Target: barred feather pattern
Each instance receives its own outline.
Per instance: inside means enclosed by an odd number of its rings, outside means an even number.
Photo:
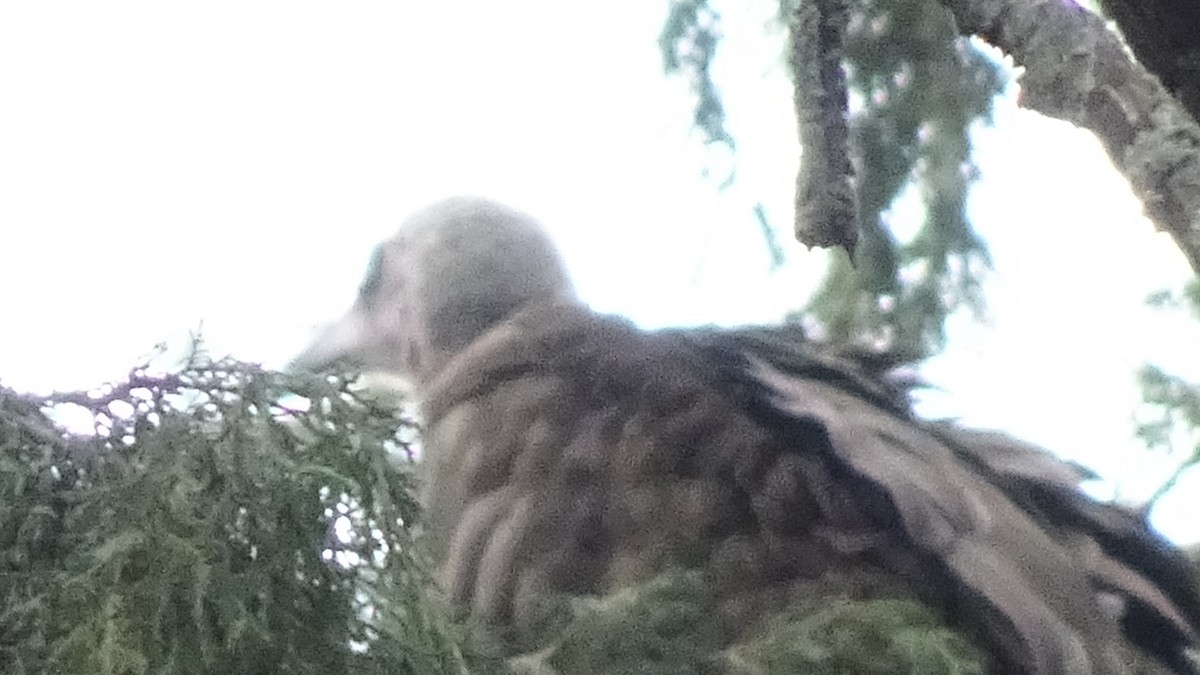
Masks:
[[[1187,580],[1162,581],[1130,566],[1132,562],[1171,574],[1186,573],[1177,555],[1131,515],[1091,501],[1078,491],[1078,472],[1037,449],[1002,436],[921,423],[908,414],[901,393],[850,358],[804,342],[788,330],[647,332],[567,303],[528,308],[483,336],[451,361],[427,389],[428,503],[450,600],[472,619],[522,649],[534,646],[558,595],[599,592],[635,583],[670,565],[699,566],[710,578],[718,598],[717,628],[732,641],[763,616],[831,586],[851,597],[913,597],[938,608],[978,635],[1000,673],[1132,673],[1146,663],[1143,649],[1157,650],[1165,672],[1186,668],[1180,650],[1195,640],[1196,588]],[[1122,626],[1132,612],[1155,631],[1149,638]],[[1108,550],[1121,528],[1139,550]],[[1059,499],[1032,499],[1033,485]]]

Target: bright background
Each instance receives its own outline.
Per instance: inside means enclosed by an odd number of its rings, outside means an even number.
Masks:
[[[787,231],[797,157],[789,87],[779,66],[782,35],[768,23],[773,3],[725,3],[727,41],[715,69],[739,146],[739,184],[721,195],[699,173],[728,159],[702,151],[688,130],[691,102],[683,82],[662,76],[656,41],[666,2],[565,3],[557,0],[327,3],[284,1],[180,3],[114,1],[3,3],[0,15],[0,381],[26,391],[87,388],[121,376],[162,341],[179,346],[199,326],[213,352],[279,366],[351,302],[371,248],[415,208],[453,193],[475,193],[500,199],[540,216],[559,240],[585,299],[598,309],[625,314],[645,326],[775,321],[802,301],[821,274],[824,253],[806,253],[785,234],[790,262],[774,272],[748,206],[762,199],[776,225]],[[1173,466],[1171,458],[1141,452],[1131,433],[1138,397],[1132,374],[1147,359],[1200,381],[1200,325],[1146,309],[1142,299],[1153,290],[1181,285],[1189,271],[1169,240],[1155,231],[1093,137],[1072,127],[1015,108],[1015,88],[998,104],[997,123],[974,137],[983,179],[970,197],[974,221],[991,243],[997,270],[988,285],[992,312],[986,325],[954,322],[951,349],[924,370],[946,393],[931,400],[929,410],[1022,435],[1098,469],[1122,499],[1144,499]],[[1185,480],[1154,514],[1165,533],[1181,541],[1200,540],[1200,524],[1190,517],[1200,479]]]

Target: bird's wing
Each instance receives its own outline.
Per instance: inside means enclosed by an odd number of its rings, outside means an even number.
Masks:
[[[1194,604],[1181,609],[1195,585],[1183,579],[1174,590],[1145,561],[1172,572],[1144,525],[1113,516],[1106,507],[1076,497],[1072,470],[1029,448],[990,450],[984,439],[921,423],[908,413],[904,389],[883,377],[881,362],[812,346],[787,329],[644,332],[567,302],[527,308],[491,329],[452,358],[423,391],[429,467],[428,511],[451,598],[478,622],[528,631],[545,618],[544,599],[557,592],[588,593],[632,583],[675,562],[703,567],[724,598],[719,614],[736,624],[774,605],[788,583],[838,578],[884,578],[885,594],[905,592],[941,608],[984,637],[1001,662],[1026,673],[1125,673],[1135,659],[1121,624],[1122,608],[1106,601],[1106,593],[1130,599],[1144,613],[1123,615],[1159,618],[1161,641],[1136,645],[1169,660],[1190,637]],[[1022,495],[1033,484],[1059,499],[1034,503]],[[1136,554],[1113,553],[1113,545],[1141,547]],[[1069,513],[1056,521],[1044,516],[1045,508]]]
[[[1200,622],[1200,602],[1194,569],[1183,553],[1150,528],[1142,514],[1119,505],[1098,502],[1079,490],[1080,483],[1092,476],[1079,467],[1058,460],[1041,448],[1000,433],[968,429],[937,423],[929,428],[1004,492],[1049,531],[1057,533],[1078,545],[1077,556],[1090,561],[1092,578],[1099,587],[1118,594],[1128,602],[1124,626],[1134,641],[1151,651],[1162,651],[1171,644],[1196,644]]]
[[[1120,650],[1122,626],[1133,642],[1183,669],[1180,645],[1194,644],[1198,607],[1195,581],[1185,560],[1137,517],[1117,507],[1094,502],[1078,489],[1084,473],[1035,447],[1000,434],[967,430],[947,424],[926,424],[913,418],[903,404],[903,392],[890,389],[882,375],[821,353],[820,347],[797,342],[782,344],[779,329],[713,332],[702,336],[702,345],[731,378],[748,378],[753,384],[746,406],[769,418],[817,421],[828,436],[828,451],[841,463],[885,493],[909,539],[935,555],[971,593],[982,599],[1013,634],[1031,672],[1120,672],[1129,657]],[[1106,593],[1118,595],[1125,603],[1116,619],[1105,604]],[[821,372],[827,365],[841,374]]]

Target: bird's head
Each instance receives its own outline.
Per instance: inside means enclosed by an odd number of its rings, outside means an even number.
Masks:
[[[407,218],[397,234],[376,248],[354,306],[342,318],[327,326],[291,364],[292,369],[315,370],[341,359],[371,370],[379,370],[421,382],[432,376],[450,358],[490,328],[529,304],[574,298],[574,292],[559,253],[541,226],[531,216],[482,198],[456,197],[430,205]]]

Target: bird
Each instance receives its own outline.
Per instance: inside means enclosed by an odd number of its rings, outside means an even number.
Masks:
[[[1190,563],[1134,510],[1095,500],[1080,490],[1088,472],[1030,443],[996,432],[919,418],[910,407],[911,384],[895,376],[896,359],[861,347],[820,343],[794,325],[643,330],[626,319],[594,312],[579,298],[559,250],[538,219],[497,201],[467,196],[447,198],[410,214],[395,235],[376,247],[353,307],[317,334],[291,367],[313,371],[343,362],[403,378],[413,390],[422,422],[424,531],[449,606],[516,652],[538,648],[559,597],[603,593],[630,586],[673,566],[699,570],[714,591],[713,623],[732,642],[791,600],[831,586],[851,598],[915,598],[962,626],[988,656],[992,673],[1044,674],[1190,673],[1200,624],[1200,596]]]

